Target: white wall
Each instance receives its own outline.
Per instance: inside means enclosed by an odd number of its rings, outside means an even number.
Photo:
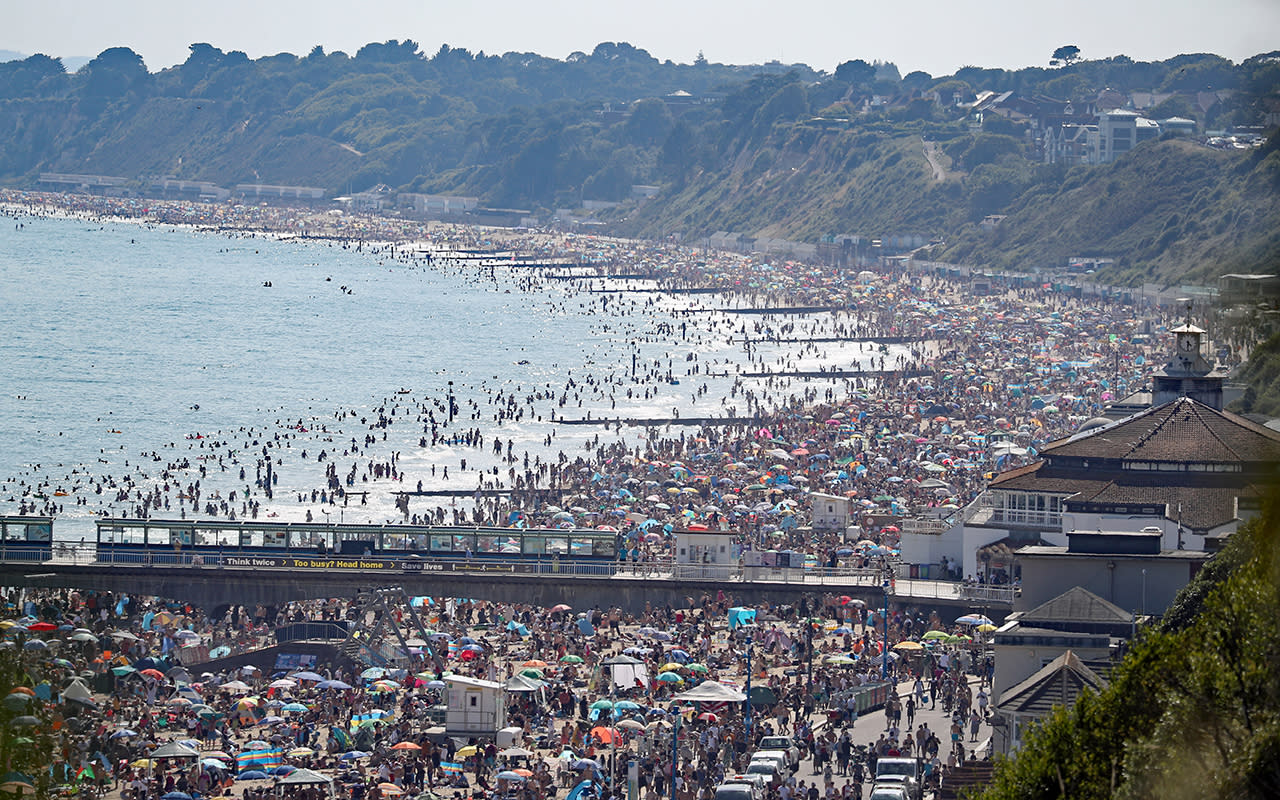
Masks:
[[[1109,647],[1082,647],[1007,645],[998,644],[994,647],[995,669],[993,680],[992,697],[996,702],[1003,692],[1032,676],[1050,662],[1063,654],[1067,649],[1071,649],[1082,660],[1102,660],[1109,657]]]

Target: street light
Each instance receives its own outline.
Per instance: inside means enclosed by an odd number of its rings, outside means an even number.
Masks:
[[[670,781],[670,788],[671,800],[676,800],[676,783],[678,771],[678,738],[682,720],[682,714],[677,711],[672,732],[672,759]]]
[[[889,657],[889,633],[888,620],[890,582],[887,578],[882,584],[884,599],[883,619],[882,662],[882,681],[887,681],[887,668]]]
[[[747,654],[746,706],[744,719],[744,723],[747,739],[746,743],[749,749],[752,742],[751,732],[752,726],[752,718],[751,685],[753,668],[752,655],[752,649],[753,639],[749,633],[746,638]]]

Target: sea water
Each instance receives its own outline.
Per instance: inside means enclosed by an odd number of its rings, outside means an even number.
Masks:
[[[392,491],[407,489],[475,489],[479,470],[497,465],[505,483],[508,465],[490,454],[493,437],[514,441],[513,450],[543,457],[589,455],[589,444],[618,439],[638,444],[646,429],[555,425],[550,415],[574,418],[716,416],[745,412],[744,389],[767,393],[761,380],[739,379],[739,393],[730,399],[736,374],[789,356],[789,345],[760,345],[754,365],[730,338],[746,318],[713,312],[682,313],[695,306],[726,307],[732,301],[718,296],[610,295],[610,305],[572,281],[534,281],[515,268],[407,265],[365,246],[208,233],[185,228],[67,218],[23,218],[0,227],[0,513],[16,513],[24,491],[34,486],[61,505],[55,528],[60,539],[93,538],[92,519],[99,513],[123,514],[133,506],[110,489],[95,494],[88,479],[130,475],[143,489],[159,484],[164,466],[186,457],[193,467],[169,476],[176,485],[189,485],[204,462],[203,494],[227,494],[252,482],[262,443],[275,440],[275,497],[262,502],[261,518],[299,522],[310,509],[318,521],[379,522],[399,520]],[[398,457],[401,480],[362,481],[353,489],[369,492],[366,503],[319,516],[319,507],[296,496],[324,486],[324,467],[314,459],[322,447],[335,458],[340,476],[352,465]],[[398,405],[398,414],[421,413],[421,404],[442,401],[451,391],[463,413],[445,434],[476,427],[486,436],[484,447],[419,446],[425,423],[401,415],[389,429],[372,431],[359,421]],[[489,401],[499,390],[522,397],[540,389],[563,395],[568,384],[619,378],[606,397],[540,402],[522,421],[494,423]],[[833,343],[822,354],[792,359],[791,369],[870,367],[871,349]],[[633,357],[641,368],[670,369],[678,384],[664,380],[631,381]],[[208,457],[213,442],[224,442],[222,467]],[[361,451],[341,458],[354,437]],[[785,389],[768,394],[769,402],[786,398]],[[471,419],[471,401],[479,406],[479,419]],[[820,391],[834,382],[814,381]]]

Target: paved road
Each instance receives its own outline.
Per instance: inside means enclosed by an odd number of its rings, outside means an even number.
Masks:
[[[944,764],[951,745],[950,738],[951,717],[944,713],[940,699],[932,708],[927,704],[916,712],[911,729],[912,735],[923,722],[937,735],[941,743],[939,750],[941,760]],[[849,730],[854,744],[872,745],[887,729],[886,714],[883,709],[858,718]],[[962,736],[968,757],[984,754],[990,745],[991,730],[989,724],[982,722],[976,741],[972,741],[967,726]],[[807,758],[801,765],[796,774],[797,781],[804,780],[807,785],[817,781],[821,792],[823,777],[814,772],[812,759]],[[819,711],[810,720],[815,727],[815,737],[825,732],[828,728],[825,712]],[[898,694],[904,700],[912,692],[913,682],[905,682],[898,685]],[[969,682],[975,705],[980,683],[977,677],[969,675]],[[835,774],[834,779],[835,788],[840,789],[852,779]],[[869,796],[872,784],[869,774],[863,785],[863,797]],[[904,708],[901,721],[902,735],[907,733],[907,716]],[[844,728],[837,725],[836,732],[837,738]]]

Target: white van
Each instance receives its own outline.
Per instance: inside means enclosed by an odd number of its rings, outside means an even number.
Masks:
[[[784,750],[763,749],[757,751],[751,755],[750,761],[771,761],[777,763],[780,771],[784,777],[789,777],[793,770],[793,764],[789,753]]]

